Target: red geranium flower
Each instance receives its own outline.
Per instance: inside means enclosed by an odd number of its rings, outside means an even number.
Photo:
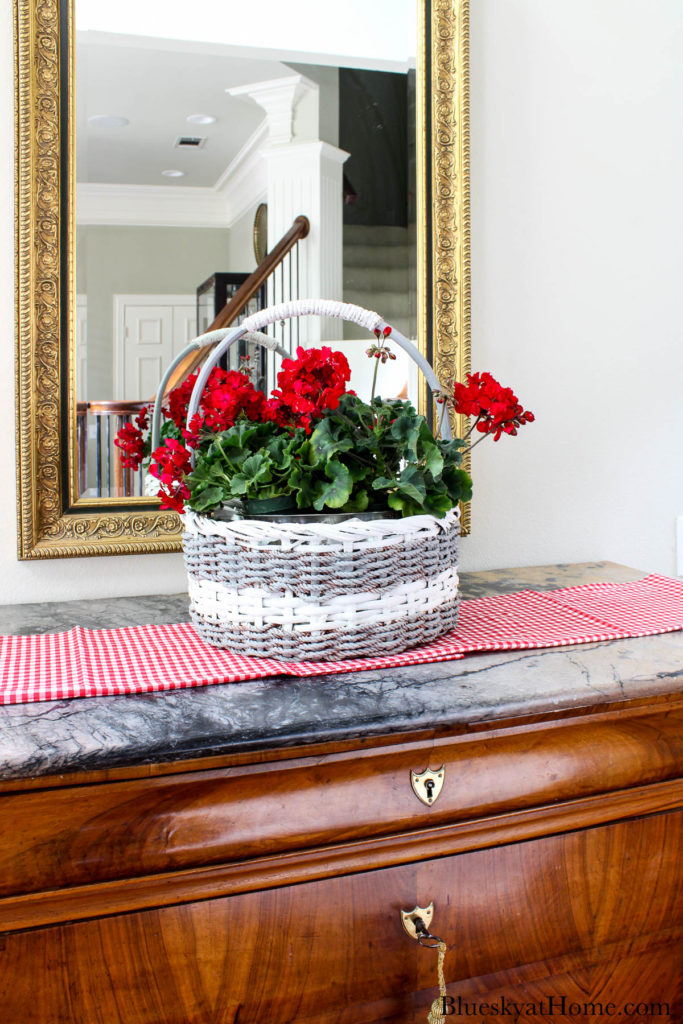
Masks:
[[[192,425],[186,427],[189,402],[198,374],[198,370],[169,394],[169,406],[163,412],[182,430],[186,440],[196,445],[196,438],[201,428],[216,432],[232,427],[241,414],[254,421],[264,419],[266,397],[254,387],[247,373],[235,371],[227,371],[215,366],[208,377],[201,402],[202,415],[200,420],[195,414]]]
[[[272,391],[273,397],[268,404],[269,415],[280,425],[292,427],[302,426],[310,433],[314,421],[319,420],[327,409],[335,410],[350,378],[350,369],[345,356],[326,346],[319,349],[309,349],[297,348],[297,359],[284,359],[277,379],[278,387]]]
[[[142,431],[148,429],[149,425],[149,419],[148,415],[149,411],[148,407],[144,406],[135,418],[135,425]]]
[[[190,497],[190,493],[189,488],[185,485],[180,485],[175,491],[165,490],[162,486],[158,493],[160,500],[160,510],[171,510],[183,514],[185,503]]]
[[[202,398],[203,426],[213,432],[219,432],[233,426],[237,419],[243,415],[248,419],[257,422],[263,420],[266,404],[266,398],[263,392],[256,389],[246,373],[235,371],[226,371],[215,368],[210,375]]]
[[[503,386],[488,372],[467,374],[466,383],[455,383],[453,395],[456,413],[477,418],[473,428],[483,434],[493,434],[496,442],[504,433],[515,436],[518,427],[534,421],[534,415],[529,411],[525,411],[511,389]]]
[[[197,370],[190,375],[186,380],[171,391],[168,396],[168,406],[163,409],[164,415],[172,420],[177,427],[181,429],[185,426],[186,422],[189,403],[194,385],[197,379],[199,371]]]
[[[114,440],[114,444],[121,449],[121,464],[126,468],[137,470],[143,461],[144,455],[144,440],[142,431],[131,423],[127,423],[119,430]]]
[[[168,438],[152,454],[152,461],[148,471],[163,484],[159,492],[161,500],[161,509],[172,509],[182,513],[184,503],[190,496],[190,492],[185,482],[185,478],[191,471],[190,453],[179,440]]]

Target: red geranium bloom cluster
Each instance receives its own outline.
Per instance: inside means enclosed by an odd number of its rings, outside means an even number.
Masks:
[[[160,481],[161,508],[181,512],[191,493],[184,479],[192,472],[189,448],[197,448],[201,430],[216,433],[230,428],[242,416],[254,422],[273,421],[289,429],[302,426],[310,433],[314,422],[320,419],[327,409],[336,409],[350,377],[349,365],[344,355],[324,346],[320,349],[297,349],[297,358],[284,360],[278,376],[278,387],[270,399],[255,388],[248,373],[214,368],[208,378],[199,410],[186,426],[189,403],[198,375],[197,370],[169,394],[164,414],[182,433],[184,441],[168,437],[152,454],[149,472]],[[119,431],[115,442],[122,451],[122,463],[137,470],[144,459],[144,431],[149,426],[145,408],[136,419],[137,426],[130,424]]]
[[[143,408],[135,418],[135,425],[131,423],[125,424],[119,431],[114,441],[115,445],[121,449],[121,465],[136,471],[140,466],[144,458],[144,438],[143,433],[149,426],[147,406]]]
[[[191,472],[190,454],[181,442],[172,438],[166,438],[163,444],[152,453],[152,461],[149,468],[149,472],[160,481],[162,486],[159,492],[161,500],[160,509],[171,509],[178,512],[183,512],[184,503],[190,496],[190,492],[185,482],[185,476]]]
[[[534,421],[534,414],[524,410],[512,390],[503,386],[488,372],[467,374],[467,382],[454,384],[454,395],[455,411],[463,415],[477,417],[474,429],[483,434],[493,434],[496,442],[504,433],[515,436],[518,427]]]
[[[161,508],[182,512],[184,503],[191,495],[184,478],[192,471],[188,447],[197,447],[200,430],[204,429],[213,433],[229,429],[242,414],[252,421],[269,419],[266,396],[254,387],[246,373],[215,368],[210,373],[202,398],[201,411],[195,414],[189,426],[185,426],[190,398],[198,375],[198,370],[169,394],[168,416],[182,432],[186,444],[172,438],[166,438],[163,444],[153,452],[149,472],[163,484],[159,494],[162,500]]]
[[[186,423],[190,398],[198,376],[197,370],[169,394],[169,403],[164,412],[182,432],[186,440],[192,447],[196,447],[199,431],[205,429],[215,433],[231,428],[242,413],[252,421],[267,419],[266,396],[254,387],[247,372],[227,371],[215,366],[208,377],[201,403],[201,413],[196,414],[187,430]]]
[[[225,371],[215,367],[208,379],[201,403],[205,428],[213,432],[219,432],[230,428],[242,414],[251,420],[257,422],[265,419],[266,397],[263,393],[255,388],[247,374],[236,371]]]
[[[273,390],[273,398],[268,403],[268,411],[271,419],[283,426],[290,427],[303,426],[309,433],[315,420],[319,420],[327,409],[335,410],[350,378],[350,369],[346,356],[325,346],[319,349],[309,349],[297,348],[297,359],[284,359],[277,378],[278,388]]]
[[[114,444],[121,449],[121,463],[124,467],[137,470],[143,461],[144,455],[144,440],[142,432],[131,423],[127,423],[118,432],[114,440]]]
[[[177,427],[181,429],[185,426],[190,398],[198,376],[199,371],[196,370],[183,382],[172,390],[168,395],[168,406],[163,408],[163,412],[164,416],[172,420]]]

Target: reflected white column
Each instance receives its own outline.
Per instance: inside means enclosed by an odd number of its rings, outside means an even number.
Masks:
[[[271,147],[266,155],[268,174],[268,243],[271,248],[288,229],[296,216],[303,213],[309,218],[311,226],[309,236],[299,245],[298,258],[299,276],[298,297],[319,297],[341,300],[343,285],[343,254],[342,250],[343,210],[343,165],[348,153],[317,139],[310,142],[295,142]],[[307,317],[299,326],[301,344],[308,345],[340,337],[341,325],[329,320],[320,322]],[[285,273],[283,300],[293,297],[289,293],[289,277]]]
[[[228,90],[232,96],[242,96],[258,103],[266,112],[268,139],[264,154],[267,169],[268,249],[272,248],[289,229],[297,215],[306,214],[311,224],[310,234],[292,254],[292,274],[286,264],[283,273],[277,270],[269,285],[268,304],[298,297],[320,297],[341,300],[343,291],[343,165],[349,154],[320,138],[320,86],[300,73],[280,79],[252,84]],[[332,321],[319,322],[307,317],[299,323],[298,338],[301,344],[311,345],[341,337],[341,325]],[[290,334],[284,331],[282,340],[286,345]]]

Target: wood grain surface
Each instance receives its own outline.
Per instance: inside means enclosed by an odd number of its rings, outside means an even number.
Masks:
[[[683,704],[590,717],[569,717],[555,723],[492,729],[487,733],[443,738],[428,744],[408,743],[401,747],[376,747],[363,753],[349,752],[169,776],[1,795],[0,800],[0,897],[235,862],[484,819],[527,808],[553,806],[598,794],[606,794],[680,778],[683,773]],[[422,805],[410,787],[410,771],[446,764],[445,786],[433,807]]]
[[[0,961],[0,989],[4,1020],[15,1024],[94,1024],[103,1020],[130,1024],[243,1024],[299,1022],[345,1024],[375,1021],[424,1021],[436,981],[436,954],[418,946],[401,931],[398,910],[435,901],[433,927],[453,948],[446,965],[449,994],[470,998],[566,996],[567,1000],[601,998],[674,1001],[682,954],[683,813],[675,812],[471,853],[289,887],[6,935]],[[661,1020],[681,1021],[673,1012]]]

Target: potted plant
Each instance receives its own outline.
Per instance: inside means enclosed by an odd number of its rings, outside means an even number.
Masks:
[[[366,351],[374,363],[372,398],[367,403],[349,389],[350,371],[345,356],[326,347],[297,350],[296,357],[284,359],[271,396],[255,389],[246,364],[241,371],[209,370],[197,412],[191,414],[191,397],[197,382],[197,373],[169,395],[159,445],[151,450],[146,411],[116,437],[125,464],[137,469],[145,459],[158,482],[161,507],[184,513],[184,549],[189,574],[192,619],[209,642],[260,656],[327,659],[400,650],[432,639],[455,626],[457,611],[457,562],[458,504],[471,498],[471,480],[461,463],[473,436],[516,434],[520,426],[533,420],[510,389],[502,387],[489,373],[469,374],[467,380],[437,394],[442,410],[440,429],[451,410],[471,417],[471,426],[463,438],[442,437],[408,401],[375,395],[379,365],[394,356],[390,348],[391,328],[376,327],[376,342]]]

